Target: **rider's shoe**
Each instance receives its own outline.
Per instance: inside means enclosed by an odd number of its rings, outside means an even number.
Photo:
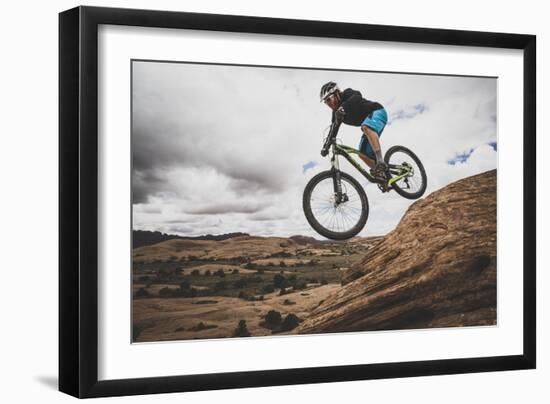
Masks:
[[[385,162],[381,161],[383,162],[378,162],[375,167],[371,170],[371,174],[375,179],[377,182],[382,183],[386,183],[387,180],[388,182],[389,176],[388,166]]]

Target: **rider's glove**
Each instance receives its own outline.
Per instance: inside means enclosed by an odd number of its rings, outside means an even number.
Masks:
[[[344,107],[339,107],[335,112],[335,117],[338,122],[342,122],[344,118],[346,113],[345,112],[343,108]]]
[[[324,157],[328,154],[328,149],[324,148],[321,151],[321,156]]]

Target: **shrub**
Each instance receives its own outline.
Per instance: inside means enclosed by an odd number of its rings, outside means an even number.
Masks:
[[[219,268],[221,269],[218,269],[215,273],[215,275],[221,277],[225,277],[225,271],[224,273],[223,269]]]
[[[280,261],[279,266],[282,267],[286,267],[286,263],[284,261]]]
[[[180,284],[180,289],[185,291],[190,289],[191,288],[191,284],[187,280],[183,280]]]
[[[285,299],[283,303],[285,305],[292,305],[296,304],[295,302],[289,299]]]
[[[238,274],[239,272],[239,270],[237,269],[233,269],[232,273],[234,274]]]
[[[299,325],[300,320],[297,316],[291,313],[286,316],[281,325],[281,331],[289,331],[295,328]]]
[[[266,315],[265,318],[265,322],[270,326],[275,327],[279,325],[281,323],[282,319],[280,312],[274,310],[270,310]]]
[[[233,335],[235,337],[250,337],[251,335],[247,328],[246,321],[246,320],[241,319],[238,324],[237,328],[234,330]]]
[[[150,293],[146,290],[144,288],[140,288],[135,294],[134,296],[137,298],[142,298],[149,297],[150,295]]]
[[[301,290],[306,288],[307,287],[307,283],[304,281],[303,280],[295,282],[293,286],[295,290]]]
[[[204,273],[205,276],[211,276],[211,271],[210,270],[206,270]]]
[[[227,282],[225,281],[218,281],[217,283],[216,281],[215,288],[217,290],[225,290],[227,287]]]
[[[192,331],[200,331],[208,329],[217,328],[218,326],[214,324],[206,324],[202,322],[199,322],[197,325],[189,329]]]
[[[296,274],[291,274],[288,278],[289,281],[291,282],[295,282],[297,278]]]
[[[258,268],[256,273],[259,274],[264,274],[265,270],[260,268],[259,270]]]
[[[238,298],[246,300],[249,300],[250,298],[250,296],[245,292],[241,290],[238,295]]]
[[[262,289],[262,292],[267,294],[268,293],[273,293],[275,290],[275,288],[273,284],[267,284],[269,285],[265,285]]]
[[[194,276],[198,276],[200,275],[200,271],[197,269],[193,269],[195,270],[191,271],[191,275]]]
[[[277,274],[274,277],[273,282],[274,286],[278,288],[283,288],[287,286],[288,284],[288,280],[283,276],[285,275]]]
[[[260,283],[262,282],[262,278],[261,276],[253,275],[254,276],[250,276],[247,278],[250,283]]]
[[[171,297],[173,294],[173,289],[172,289],[168,287],[165,287],[159,290],[159,296],[164,297]]]
[[[138,324],[134,324],[132,328],[132,338],[133,342],[137,341],[137,339],[143,330],[144,328],[142,325]]]
[[[328,283],[329,282],[325,279],[322,279],[321,281],[321,285],[327,285]]]
[[[185,294],[184,296],[187,297],[196,297],[198,294],[198,290],[194,288],[190,288]]]
[[[236,288],[243,288],[247,286],[248,284],[248,279],[246,278],[241,278],[234,282],[235,289]]]

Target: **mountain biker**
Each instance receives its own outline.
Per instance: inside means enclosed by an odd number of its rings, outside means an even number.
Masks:
[[[359,91],[349,88],[341,91],[335,82],[330,81],[321,87],[320,96],[321,102],[325,102],[332,110],[332,122],[344,123],[353,126],[360,126],[362,130],[362,134],[359,146],[361,152],[360,157],[371,169],[371,173],[378,181],[383,182],[388,178],[387,165],[383,160],[379,139],[388,120],[387,112],[381,104],[377,102],[365,99]]]

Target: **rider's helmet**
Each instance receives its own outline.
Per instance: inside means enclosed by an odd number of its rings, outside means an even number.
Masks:
[[[321,88],[320,95],[320,100],[321,102],[325,101],[325,99],[337,91],[339,91],[339,89],[336,83],[331,81],[322,86]]]

